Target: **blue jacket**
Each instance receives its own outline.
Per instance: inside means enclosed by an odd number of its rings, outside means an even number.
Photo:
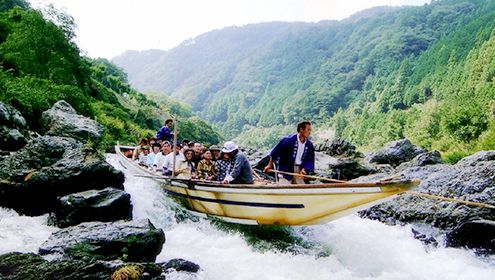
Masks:
[[[157,140],[166,140],[171,141],[169,140],[173,139],[173,135],[170,131],[170,130],[167,126],[163,126],[157,133],[156,136]]]
[[[294,167],[298,146],[298,139],[297,141],[298,134],[287,136],[280,140],[280,142],[274,147],[270,153],[271,158],[274,162],[278,162],[278,169],[282,171],[294,173]],[[300,166],[301,169],[304,168],[306,172],[314,172],[315,160],[315,152],[313,144],[309,139],[306,139],[304,151],[302,157],[302,162]],[[284,174],[283,177],[289,180],[291,180],[293,176]]]

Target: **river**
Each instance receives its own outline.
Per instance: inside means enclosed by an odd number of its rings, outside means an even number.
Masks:
[[[378,279],[382,280],[411,279],[456,279],[491,280],[495,279],[495,256],[476,256],[473,251],[462,249],[428,246],[413,237],[411,226],[389,226],[376,221],[360,218],[356,215],[351,215],[321,226],[295,227],[254,227],[238,226],[192,217],[164,194],[157,183],[145,178],[136,177],[124,170],[118,163],[114,155],[108,155],[107,160],[118,169],[126,172],[125,190],[131,194],[134,218],[149,218],[155,226],[163,228],[167,239],[162,251],[157,258],[158,262],[180,257],[201,265],[202,271],[196,276],[185,273],[172,273],[167,279],[240,279],[244,280],[279,279]],[[47,215],[36,217],[25,217],[4,208],[0,208],[0,254],[13,251],[36,252],[41,243],[57,228],[46,225]]]

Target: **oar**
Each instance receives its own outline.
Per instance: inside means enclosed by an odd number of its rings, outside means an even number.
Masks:
[[[423,193],[411,191],[407,191],[406,193],[410,194],[424,197],[428,198],[437,199],[445,201],[454,202],[468,205],[486,208],[495,209],[495,205],[493,205],[485,203],[469,201],[458,199],[441,196]]]
[[[347,182],[347,181],[332,179],[323,177],[308,175],[301,174],[288,172],[278,170],[270,169],[269,168],[268,172],[272,172],[289,175],[294,176],[300,176],[308,178],[320,180],[325,181],[327,181],[339,183],[343,183]]]

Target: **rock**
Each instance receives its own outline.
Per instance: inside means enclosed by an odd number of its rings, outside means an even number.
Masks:
[[[108,164],[101,155],[94,150],[71,138],[51,136],[43,136],[34,139],[23,148],[0,160],[0,206],[12,208],[21,213],[29,215],[37,215],[48,212],[53,211],[57,201],[57,196],[62,196],[72,193],[94,189],[102,189],[109,187],[123,189],[124,176],[122,172],[118,171]]]
[[[369,167],[360,164],[356,159],[350,158],[338,158],[329,164],[329,169],[333,172],[327,175],[334,179],[341,179],[350,180],[362,176],[371,174],[376,172],[375,170]]]
[[[160,264],[165,272],[169,271],[173,268],[175,271],[179,271],[190,272],[195,273],[199,271],[200,267],[200,266],[190,261],[189,261],[182,259],[173,259],[165,263]]]
[[[435,151],[428,152],[417,155],[415,158],[408,162],[401,163],[397,168],[398,171],[414,166],[421,166],[439,164],[443,163],[443,161],[441,158],[440,152],[439,152],[435,150]]]
[[[54,104],[52,108],[42,113],[41,120],[41,129],[43,133],[47,135],[71,137],[79,140],[85,143],[89,140],[96,142],[100,142],[103,131],[103,127],[95,121],[86,117],[77,114],[77,113],[70,104],[62,100],[60,100]]]
[[[351,143],[339,137],[338,137],[331,140],[327,139],[322,143],[315,146],[315,150],[318,151],[323,152],[328,155],[335,157],[335,156],[352,157],[359,157],[363,155],[356,151],[356,147]]]
[[[120,220],[132,220],[132,207],[129,194],[122,190],[111,188],[106,188],[102,190],[91,190],[72,194],[59,198],[59,205],[55,211],[54,216],[55,224],[60,227],[66,227],[76,225],[84,222],[95,221],[108,222]]]
[[[29,132],[26,121],[23,117],[20,112],[11,106],[0,102],[0,150],[11,151],[15,151],[21,148],[26,145],[29,139]]]
[[[484,203],[495,205],[495,158],[494,151],[477,153],[460,161],[455,165],[438,164],[436,165],[414,166],[402,170],[403,178],[408,179],[418,178],[422,180],[421,184],[415,191],[464,200]],[[379,220],[390,224],[403,223],[419,223],[431,225],[440,229],[447,234],[453,231],[461,225],[476,220],[495,220],[495,212],[491,209],[421,197],[415,195],[405,194],[393,200],[360,212],[361,216]],[[373,181],[380,177],[385,177],[390,174],[377,174],[370,176],[358,178],[358,181]]]
[[[409,161],[418,155],[427,152],[421,148],[414,145],[407,139],[401,139],[401,140],[389,142],[381,149],[375,153],[371,154],[370,158],[368,159],[370,163],[389,164],[393,166],[397,166],[401,163]]]
[[[121,261],[97,261],[89,259],[73,260],[69,259],[65,260],[47,261],[38,255],[30,253],[9,253],[0,256],[0,279],[9,280],[14,280],[21,279],[25,280],[52,279],[78,280],[83,279],[102,280],[115,279],[135,279],[130,277],[124,278],[117,278],[117,276],[122,275],[126,276],[126,272],[132,271],[132,269],[138,270],[142,277],[136,279],[145,279],[143,275],[148,275],[152,279],[156,279],[162,274],[162,270],[159,265],[152,263],[125,263]]]
[[[48,240],[43,243],[39,249],[39,253],[50,259],[62,259],[69,258],[76,259],[89,258],[99,260],[110,260],[121,259],[126,261],[145,262],[149,261],[154,262],[156,257],[161,251],[165,238],[163,230],[155,228],[148,219],[125,222],[121,221],[109,223],[95,222],[89,222],[59,230],[51,235]]]
[[[495,221],[481,220],[475,220],[468,222],[464,223],[457,227],[451,232],[447,236],[447,245],[453,247],[467,247],[473,249],[480,249],[486,253],[492,254],[495,253]]]

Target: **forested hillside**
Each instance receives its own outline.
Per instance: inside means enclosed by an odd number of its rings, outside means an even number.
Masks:
[[[268,145],[274,142],[282,130],[302,119],[311,119],[320,127],[333,127],[337,133],[365,148],[375,148],[392,139],[407,137],[427,148],[450,152],[452,156],[481,149],[495,148],[494,99],[494,53],[495,2],[486,0],[439,0],[420,7],[376,8],[364,11],[342,21],[325,21],[317,23],[269,23],[227,28],[210,32],[189,40],[169,51],[129,52],[113,60],[128,72],[132,84],[146,91],[161,92],[187,102],[205,118],[220,125],[227,136],[241,135],[240,139],[250,144]]]
[[[123,143],[134,143],[141,137],[149,137],[155,135],[156,130],[161,127],[165,119],[176,113],[183,122],[184,131],[180,136],[201,140],[208,143],[217,143],[221,140],[219,134],[209,132],[213,129],[207,123],[192,115],[190,106],[173,101],[168,98],[153,100],[135,90],[128,84],[127,76],[121,69],[104,59],[91,59],[81,56],[78,48],[74,42],[74,22],[71,16],[60,12],[52,8],[42,12],[32,9],[25,0],[1,0],[0,5],[0,100],[15,107],[23,114],[32,130],[38,131],[40,115],[57,101],[63,99],[70,103],[79,113],[95,119],[105,126],[103,148],[111,147],[118,139]]]

